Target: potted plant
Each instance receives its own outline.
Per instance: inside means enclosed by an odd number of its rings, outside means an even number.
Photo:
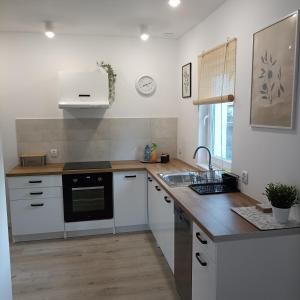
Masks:
[[[297,194],[297,190],[295,186],[291,186],[279,183],[269,183],[265,188],[265,193],[272,206],[273,214],[276,221],[282,224],[287,223],[289,218],[290,208],[295,204],[296,204],[298,199]]]

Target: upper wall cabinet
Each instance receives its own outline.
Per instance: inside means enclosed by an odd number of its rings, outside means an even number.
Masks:
[[[99,70],[88,72],[69,72],[63,71],[59,72],[60,90],[60,95],[59,108],[105,108],[109,107],[109,102],[108,77],[106,73]]]

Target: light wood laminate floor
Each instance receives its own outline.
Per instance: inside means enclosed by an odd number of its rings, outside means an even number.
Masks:
[[[24,243],[15,244],[11,246],[13,288],[14,300],[136,300],[179,300],[175,289],[172,275],[160,251],[156,246],[152,233],[141,233],[114,235],[107,235],[94,237]]]

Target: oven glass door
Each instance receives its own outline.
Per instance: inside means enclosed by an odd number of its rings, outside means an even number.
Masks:
[[[104,186],[99,186],[95,187],[84,187],[72,188],[72,202],[73,212],[75,213],[90,212],[105,211],[105,207]]]

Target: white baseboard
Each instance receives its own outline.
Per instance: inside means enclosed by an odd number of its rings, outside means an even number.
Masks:
[[[94,230],[101,229],[109,229],[114,227],[114,219],[111,219],[107,220],[99,220],[87,221],[75,222],[71,222],[65,223],[65,230],[66,232],[77,231]]]

